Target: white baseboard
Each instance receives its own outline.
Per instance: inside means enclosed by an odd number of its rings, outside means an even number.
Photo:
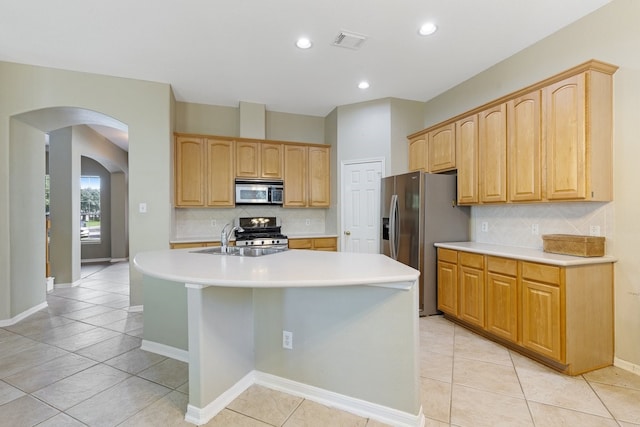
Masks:
[[[205,424],[228,406],[228,405],[253,384],[255,383],[255,371],[252,371],[227,390],[216,399],[203,408],[198,408],[189,404],[185,416],[185,421],[198,425],[202,425]]]
[[[140,313],[144,311],[143,308],[145,306],[141,305],[137,305],[135,306],[129,306],[128,311],[131,312]]]
[[[80,285],[82,281],[82,279],[69,283],[54,283],[54,287],[55,289],[60,288],[66,288],[75,287]]]
[[[124,262],[129,260],[129,258],[127,257],[125,258],[111,258],[110,261],[112,263]]]
[[[111,258],[94,258],[90,259],[83,259],[81,260],[81,264],[99,263],[110,262],[111,262]]]
[[[614,366],[618,367],[625,370],[629,371],[637,375],[640,375],[640,365],[634,364],[618,358],[614,356]]]
[[[424,425],[425,419],[421,406],[418,415],[412,414],[377,404],[351,397],[284,378],[257,371],[255,373],[255,383],[266,387],[310,400],[326,406],[334,408],[366,418],[370,418],[377,421],[395,426],[404,426],[419,427]]]
[[[268,388],[310,400],[326,406],[391,425],[403,427],[423,427],[426,421],[421,406],[418,415],[411,414],[391,408],[365,401],[276,376],[257,371],[252,371],[240,380],[216,399],[203,408],[198,408],[192,405],[188,405],[185,417],[185,421],[199,425],[203,425],[208,422],[253,384],[257,384]]]
[[[47,301],[31,308],[9,319],[4,320],[0,320],[0,327],[10,326],[18,322],[39,311],[48,307]]]
[[[154,353],[177,360],[189,363],[189,356],[188,351],[173,347],[163,344],[147,340],[143,340],[141,344],[141,349],[147,351]]]

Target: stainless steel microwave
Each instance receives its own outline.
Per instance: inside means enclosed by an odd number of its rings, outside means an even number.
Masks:
[[[283,201],[283,181],[277,181],[243,180],[236,180],[235,185],[235,204],[261,204],[282,205]]]

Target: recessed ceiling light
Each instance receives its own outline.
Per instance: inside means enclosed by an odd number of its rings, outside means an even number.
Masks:
[[[358,88],[362,89],[366,89],[370,87],[370,85],[367,81],[363,81],[358,84]]]
[[[302,37],[304,38],[299,38],[296,43],[296,46],[301,49],[307,49],[311,47],[312,45],[311,41],[307,38]]]
[[[419,32],[420,35],[425,36],[431,35],[437,31],[437,26],[432,22],[427,22],[420,27]]]

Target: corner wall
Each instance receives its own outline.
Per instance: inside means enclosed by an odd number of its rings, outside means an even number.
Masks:
[[[32,248],[27,255],[10,246],[11,236],[19,236],[22,231],[18,222],[13,221],[8,213],[20,203],[13,194],[9,195],[10,181],[19,168],[9,162],[10,149],[18,148],[17,142],[10,136],[11,116],[48,107],[66,106],[89,109],[116,118],[129,126],[129,202],[137,208],[129,216],[131,258],[139,251],[168,248],[170,232],[170,177],[171,115],[171,90],[170,85],[150,82],[3,62],[0,62],[0,177],[0,302],[0,320],[11,318],[24,308],[11,302],[10,288],[32,280],[22,273],[32,266],[42,264],[42,280],[44,280],[44,239],[40,236],[25,238],[22,243]],[[131,305],[143,304],[142,275],[131,268]],[[147,202],[148,214],[139,214],[137,210],[138,202]],[[25,184],[18,192],[31,191]],[[45,302],[43,291],[37,303]],[[40,180],[44,171],[44,163],[40,172]],[[41,246],[43,251],[33,249]]]
[[[618,258],[615,268],[615,353],[619,365],[640,371],[640,269],[638,243],[640,239],[640,207],[636,182],[640,182],[640,169],[637,165],[640,152],[638,141],[637,123],[640,116],[640,56],[637,51],[640,44],[640,2],[633,0],[614,0],[604,7],[485,71],[428,102],[425,107],[425,127],[468,110],[593,58],[620,66],[614,77],[614,198],[613,207],[612,239],[608,241],[610,253]],[[518,215],[537,215],[534,207]],[[473,208],[473,214],[476,218],[478,208]],[[495,215],[499,217],[505,212],[500,212]]]

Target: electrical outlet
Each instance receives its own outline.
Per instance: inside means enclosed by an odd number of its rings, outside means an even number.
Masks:
[[[216,227],[216,220],[212,219],[211,222],[211,227],[214,228]]]
[[[539,225],[537,224],[532,224],[531,229],[532,234],[534,235],[538,235],[539,233]]]
[[[305,219],[305,225],[308,226],[309,226],[311,222],[310,219],[306,218],[308,219]]]
[[[488,222],[482,222],[481,225],[481,231],[484,232],[488,232]]]
[[[144,203],[139,203],[139,213],[147,213],[147,204],[143,202]]]
[[[591,225],[590,228],[590,236],[600,236],[600,226],[596,225]]]
[[[292,349],[293,347],[293,339],[292,332],[284,330],[283,329],[282,338],[282,347],[285,349]]]

